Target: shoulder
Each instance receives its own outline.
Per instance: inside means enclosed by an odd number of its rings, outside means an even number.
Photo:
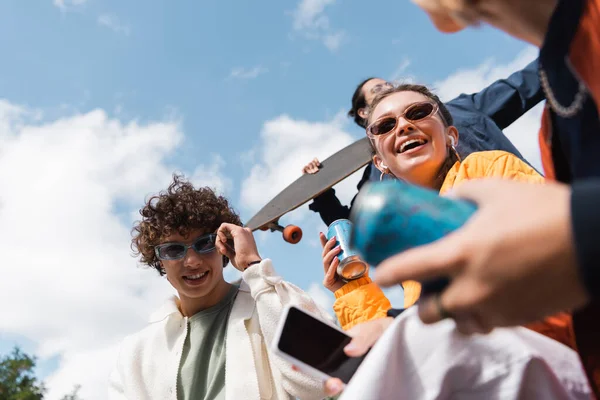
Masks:
[[[509,178],[519,180],[525,180],[535,182],[543,182],[543,177],[530,166],[514,154],[505,151],[497,150],[485,151],[472,153],[463,160],[460,167],[469,178],[498,177]]]
[[[184,318],[177,306],[177,298],[174,296],[168,300],[158,309],[152,314],[147,324],[139,330],[124,337],[121,344],[121,354],[131,354],[142,350],[146,346],[150,346],[155,342],[162,340],[168,333],[177,331],[181,327],[181,323]]]

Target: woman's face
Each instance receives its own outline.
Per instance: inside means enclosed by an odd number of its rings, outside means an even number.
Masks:
[[[389,133],[376,136],[372,139],[377,153],[374,158],[374,162],[377,168],[384,171],[387,167],[394,176],[412,183],[433,188],[436,176],[448,155],[448,148],[451,142],[450,136],[454,137],[456,143],[458,138],[456,129],[452,127],[446,128],[438,111],[433,115],[414,122],[409,121],[403,117],[399,118],[395,127]],[[376,123],[386,117],[396,117],[403,114],[408,107],[417,103],[428,102],[434,104],[433,100],[422,94],[410,91],[392,93],[377,105],[370,119],[371,124]]]

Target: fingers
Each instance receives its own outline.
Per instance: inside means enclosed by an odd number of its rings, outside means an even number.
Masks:
[[[423,323],[428,324],[435,323],[452,316],[447,310],[442,303],[443,296],[435,294],[419,300],[418,310],[418,314]]]
[[[331,265],[335,258],[335,260],[337,260],[337,256],[340,252],[342,248],[338,245],[323,255],[323,263],[325,267],[327,267]],[[323,250],[325,251],[327,248]]]
[[[325,383],[325,391],[328,396],[335,396],[343,391],[345,385],[343,383],[340,379],[336,378],[329,378]]]
[[[302,171],[305,173],[314,174],[318,172],[321,165],[318,159],[314,158],[311,162],[304,167]]]
[[[323,246],[322,257],[324,260],[327,254],[328,253],[333,250],[334,246],[337,241],[336,237],[335,236],[328,240],[325,237],[325,242],[323,242],[323,238],[319,238],[321,239],[321,243]]]
[[[328,287],[329,289],[330,284],[335,283],[337,279],[337,268],[339,264],[339,259],[336,257],[329,265],[329,267],[327,268],[324,280],[324,286]],[[323,264],[326,265],[328,264]]]
[[[215,242],[215,246],[218,252],[223,255],[231,259],[231,260],[235,257],[235,253],[223,239],[219,236]]]
[[[367,353],[367,352],[374,343],[373,339],[365,336],[366,335],[360,335],[353,338],[351,342],[346,346],[344,347],[344,351],[348,356],[353,357],[359,357]]]
[[[388,287],[394,285],[399,284],[403,281],[411,280],[422,281],[438,277],[448,277],[454,274],[462,265],[466,257],[466,253],[462,250],[463,246],[462,242],[464,234],[457,230],[446,237],[428,245],[420,246],[406,251],[387,259],[378,266],[375,280],[377,284],[383,287]]]
[[[242,228],[238,226],[233,224],[227,223],[222,223],[219,227],[217,231],[217,235],[226,242],[228,238],[233,238],[236,230],[240,229]]]
[[[327,244],[328,240],[325,235],[321,232],[320,231],[319,236],[320,242],[323,248]]]
[[[226,223],[222,223],[217,231],[217,239],[215,242],[215,246],[220,253],[226,256],[231,259],[234,258],[236,253],[234,248],[228,243],[230,240],[234,240],[236,233],[239,229],[244,229],[239,226],[232,224]]]

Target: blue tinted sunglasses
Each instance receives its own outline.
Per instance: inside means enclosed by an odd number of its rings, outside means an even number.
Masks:
[[[189,248],[192,248],[196,253],[201,254],[209,253],[215,250],[215,243],[217,235],[215,234],[207,234],[199,237],[189,245],[177,242],[170,242],[155,246],[155,253],[158,259],[163,260],[179,260],[184,258]]]

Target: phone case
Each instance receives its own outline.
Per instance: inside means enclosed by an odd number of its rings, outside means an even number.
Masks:
[[[312,313],[306,311],[293,305],[286,305],[279,321],[276,332],[270,347],[273,353],[289,362],[300,369],[304,373],[312,375],[324,381],[330,379],[332,377],[313,367],[308,365],[292,356],[283,352],[278,348],[278,344],[290,309],[293,308],[311,317],[344,334],[345,336],[350,337],[340,328],[319,317]]]

